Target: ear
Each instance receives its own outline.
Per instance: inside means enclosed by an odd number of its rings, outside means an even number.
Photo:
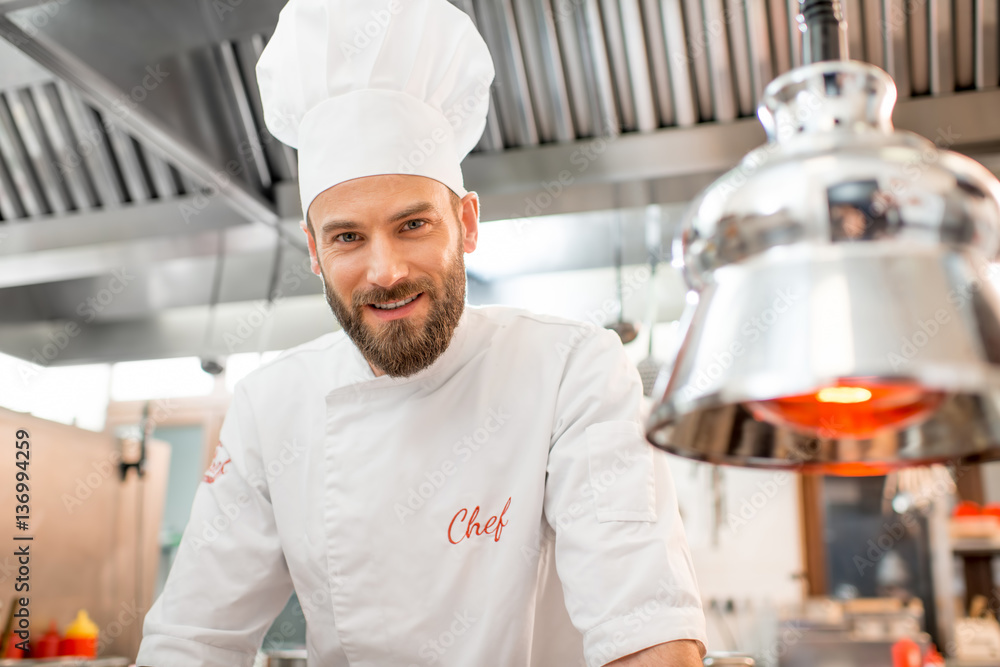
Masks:
[[[316,248],[315,239],[310,231],[306,221],[302,220],[300,223],[300,227],[306,236],[311,262],[311,271],[317,275],[321,275],[321,272],[318,260]]]
[[[463,248],[466,253],[471,253],[476,249],[478,240],[479,214],[479,205],[478,194],[475,192],[469,192],[461,199],[461,220],[464,239],[463,240]]]

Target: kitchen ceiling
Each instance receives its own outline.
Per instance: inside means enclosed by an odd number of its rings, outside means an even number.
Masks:
[[[219,266],[217,336],[265,300],[321,294],[320,284],[304,267],[294,152],[278,142],[264,129],[253,69],[283,1],[199,0],[160,2],[149,0],[0,1],[0,101],[0,350],[26,358],[73,320],[86,326],[51,364],[198,353],[198,335],[178,345],[177,330],[203,329]],[[481,194],[483,221],[533,219],[547,231],[538,236],[561,251],[518,262],[518,274],[608,266],[614,261],[608,228],[624,208],[624,262],[646,261],[644,205],[669,205],[661,227],[670,236],[678,220],[676,209],[765,139],[753,113],[764,84],[802,61],[792,0],[452,0],[475,19],[495,58],[497,74],[487,126],[479,145],[463,164],[467,187]],[[887,69],[900,89],[894,122],[1000,170],[1000,57],[997,50],[998,0],[845,0],[851,55]],[[489,294],[489,284],[511,276],[496,270],[497,249],[479,267],[475,253],[468,258],[472,294]],[[331,328],[326,316],[304,327],[305,315],[269,324],[289,335]],[[106,293],[114,296],[98,309],[88,300]]]

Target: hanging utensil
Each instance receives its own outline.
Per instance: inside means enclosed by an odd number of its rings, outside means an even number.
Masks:
[[[647,208],[646,227],[646,244],[649,256],[650,270],[647,309],[645,324],[649,336],[647,356],[637,364],[645,396],[652,396],[657,379],[664,363],[653,355],[654,326],[656,321],[658,308],[656,284],[656,271],[659,260],[660,248],[662,235],[660,223],[659,206],[651,206]]]
[[[622,257],[623,253],[622,243],[623,229],[621,210],[618,208],[616,219],[615,252],[618,304],[618,316],[617,321],[606,325],[606,328],[613,330],[620,338],[623,344],[631,343],[637,336],[638,330],[634,323],[623,320],[624,308],[622,266],[623,261]]]
[[[222,373],[224,368],[215,357],[209,353],[216,308],[220,292],[225,250],[225,232],[220,230],[218,234],[218,250],[214,269],[213,284],[210,298],[208,319],[203,346],[204,353],[200,359],[201,368],[205,372],[214,376]]]

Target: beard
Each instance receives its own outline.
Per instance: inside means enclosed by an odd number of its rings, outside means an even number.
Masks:
[[[459,245],[457,256],[445,269],[440,287],[427,277],[398,284],[389,289],[376,287],[353,295],[351,304],[347,304],[334,291],[324,275],[324,290],[328,304],[344,330],[370,364],[392,377],[408,377],[431,365],[447,348],[463,311],[466,293],[466,280],[463,248]],[[371,303],[398,301],[419,292],[429,299],[430,308],[423,324],[417,324],[407,317],[381,322],[373,327],[364,321],[364,312]]]

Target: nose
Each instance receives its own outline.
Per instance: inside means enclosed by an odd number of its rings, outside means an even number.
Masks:
[[[408,276],[408,265],[398,245],[391,240],[382,238],[376,238],[371,241],[367,279],[370,284],[377,285],[387,289]]]

